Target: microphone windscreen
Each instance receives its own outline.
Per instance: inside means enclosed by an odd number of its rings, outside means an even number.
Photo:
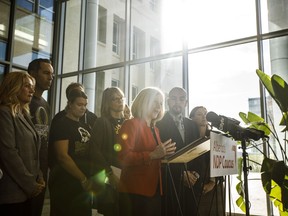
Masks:
[[[211,122],[211,123],[215,122],[213,123],[219,122],[220,124],[220,118],[215,112],[211,111],[207,113],[206,117],[207,121]]]
[[[259,129],[250,128],[246,128],[245,131],[245,135],[250,138],[256,141],[260,139],[260,138],[264,138],[265,136],[265,135],[264,131],[258,130]]]

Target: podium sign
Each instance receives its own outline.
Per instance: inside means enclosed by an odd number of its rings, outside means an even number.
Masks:
[[[238,166],[237,165],[237,142],[228,137],[227,137],[222,134],[216,133],[211,131],[210,136],[210,176],[213,177],[223,176],[228,175],[235,174],[239,173],[237,171]]]

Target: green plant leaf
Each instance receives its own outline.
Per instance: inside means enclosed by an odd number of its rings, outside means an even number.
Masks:
[[[284,79],[283,79],[279,76],[275,74],[271,76],[271,79],[272,87],[274,91],[275,99],[276,97],[279,102],[279,108],[280,108],[283,113],[284,111],[284,113],[288,111],[288,99],[287,101],[288,93],[288,86]]]
[[[278,209],[281,216],[288,216],[288,168],[284,161],[279,161],[264,157],[261,168],[261,175],[262,185],[265,191],[269,196],[273,203]],[[266,89],[270,95],[275,101],[282,112],[282,118],[280,124],[286,127],[281,131],[286,133],[288,126],[288,99],[288,84],[279,76],[275,74],[271,77],[260,70],[257,69],[256,72],[261,82]],[[265,126],[268,130],[268,125],[260,118],[255,114],[249,114],[240,113],[239,115],[244,122],[250,127],[254,127],[260,131],[262,125],[263,127],[263,131],[265,131]],[[273,125],[273,136],[279,144],[282,156],[287,163],[287,156],[286,148],[283,148],[281,143]],[[287,145],[287,140],[284,138],[284,145]],[[239,199],[238,204],[241,205],[241,199]],[[238,189],[240,192],[240,185]],[[270,127],[269,130],[271,132]]]
[[[258,115],[252,112],[248,112],[248,118],[250,121],[251,122],[264,122],[264,119]]]
[[[243,197],[239,197],[236,201],[237,206],[245,213],[246,213],[246,210],[245,201]]]
[[[281,125],[286,125],[285,121],[287,121],[288,113],[288,112],[284,112],[286,113],[282,113],[282,118],[280,124]]]
[[[243,159],[244,158],[240,157],[237,162],[238,170],[238,174],[237,178],[239,181],[236,185],[236,190],[239,196],[237,200],[236,201],[236,205],[244,212],[246,212],[245,198],[244,197],[245,195],[243,186],[242,175],[242,167]]]
[[[279,76],[275,74],[271,77],[263,72],[257,68],[256,72],[260,80],[270,95],[275,101],[282,112],[283,114],[280,124],[281,125],[286,127],[282,130],[287,132],[288,128],[288,120],[287,116],[288,108],[288,99],[287,101],[288,93],[288,85],[284,79],[283,79]]]
[[[262,83],[273,99],[275,95],[274,92],[271,81],[271,77],[260,70],[258,69],[257,68],[256,72]]]
[[[280,210],[279,214],[280,212],[280,216],[288,216],[288,212],[281,212]]]
[[[241,196],[242,196],[244,200],[244,190],[242,182],[238,182],[240,183],[237,183],[236,188],[237,193]]]
[[[287,101],[288,93],[288,86],[286,82],[279,76],[275,74],[271,78],[272,85],[275,93],[275,96],[279,102],[279,107],[283,113],[282,118],[279,124],[286,127],[282,130],[287,132],[288,128],[288,121],[287,117],[288,105],[288,99]]]
[[[281,127],[282,126],[286,126],[285,127],[282,131],[282,132],[287,131],[288,131],[288,112],[284,112],[286,113],[282,113],[282,118],[280,122]]]
[[[256,72],[261,82],[269,93],[270,95],[275,101],[281,110],[282,110],[281,107],[282,107],[281,103],[275,95],[274,89],[273,89],[271,77],[260,70],[258,69],[257,68]],[[276,82],[278,81],[273,81]]]
[[[245,124],[249,124],[250,122],[247,115],[245,114],[247,113],[239,112],[239,116],[241,119]]]
[[[288,212],[288,168],[283,161],[278,161],[267,158],[264,158],[261,169],[262,174],[261,175],[262,184],[264,189],[267,194],[269,194],[270,198],[274,204],[279,210],[280,211],[284,212]]]
[[[248,114],[242,113],[244,112],[239,112],[239,115],[243,122],[250,128],[252,128],[263,131],[265,134],[265,135],[269,136],[271,132],[269,125],[267,124],[263,118],[252,112],[248,112]]]

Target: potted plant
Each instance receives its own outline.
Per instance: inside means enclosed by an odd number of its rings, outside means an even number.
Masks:
[[[269,139],[264,139],[262,144],[267,146],[267,151],[265,152],[260,148],[258,143],[251,141],[249,143],[252,147],[257,149],[263,156],[263,160],[261,166],[261,178],[263,187],[265,191],[269,196],[274,205],[278,208],[281,216],[288,216],[288,167],[287,140],[286,136],[288,129],[288,85],[281,77],[275,74],[271,76],[271,77],[260,70],[255,70],[261,82],[270,95],[276,102],[282,113],[282,118],[279,125],[284,127],[281,132],[284,136],[283,140],[280,139],[277,133],[273,122],[269,116],[268,117],[269,124],[265,122],[263,118],[253,113],[249,112],[247,114],[240,112],[239,115],[244,122],[249,127],[264,131],[266,136],[275,141],[276,145],[278,145],[280,154],[276,153]],[[236,186],[236,188],[240,196],[236,203],[245,213],[244,197],[243,194],[242,181]],[[238,178],[241,181],[241,172]],[[256,163],[256,161],[251,161]]]

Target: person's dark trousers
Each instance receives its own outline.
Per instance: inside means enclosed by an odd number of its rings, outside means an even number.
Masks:
[[[47,181],[48,177],[47,172],[48,174],[48,169],[46,165],[46,168],[42,167],[40,167],[42,171],[44,173],[43,177],[46,184],[46,186],[41,193],[37,196],[33,198],[32,197],[31,203],[32,207],[32,211],[31,216],[41,216],[42,214],[43,207],[44,203],[45,197],[47,186]],[[44,170],[46,171],[43,171]]]
[[[160,216],[161,214],[161,198],[159,193],[151,197],[142,196],[142,195],[124,193],[120,193],[119,196],[119,204],[120,216]]]
[[[0,204],[0,215],[3,216],[20,216],[18,215],[25,216],[31,216],[32,214],[31,209],[31,199],[30,199],[26,201],[25,202],[9,204]]]
[[[32,211],[31,216],[41,216],[45,198],[46,186],[41,193],[37,196],[31,199],[32,209]]]
[[[104,215],[105,216],[118,216],[119,214],[119,195],[118,191],[109,185],[105,185],[105,187],[103,191],[102,191],[94,197],[94,204],[96,204],[96,208],[99,213]]]

